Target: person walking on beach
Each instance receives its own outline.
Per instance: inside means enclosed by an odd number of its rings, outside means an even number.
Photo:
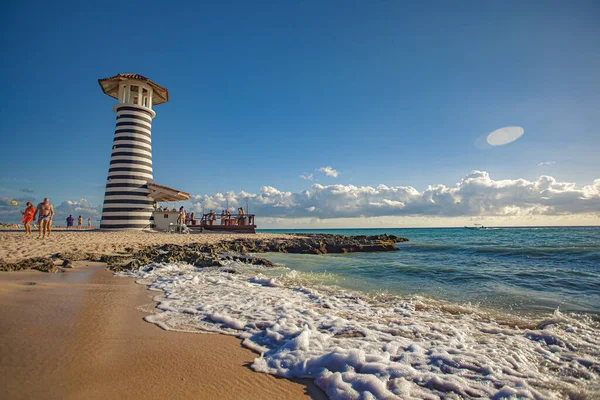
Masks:
[[[43,202],[38,204],[34,214],[34,220],[36,215],[38,215],[39,233],[39,239],[45,238],[47,233],[49,238],[51,231],[51,225],[54,214],[53,206],[50,203],[48,198],[45,198]]]
[[[78,218],[78,225],[77,229],[80,230],[81,230],[82,226],[82,224],[83,220],[81,214]]]
[[[89,216],[87,219],[87,227],[90,228],[91,228],[91,219]]]
[[[27,206],[25,210],[21,212],[23,215],[22,223],[24,223],[25,231],[26,231],[25,236],[30,236],[31,234],[31,229],[30,225],[31,223],[34,219],[35,210],[31,202],[27,202],[26,205]]]
[[[69,230],[69,228],[72,228],[74,223],[74,219],[71,214],[66,220],[67,222],[67,230]]]

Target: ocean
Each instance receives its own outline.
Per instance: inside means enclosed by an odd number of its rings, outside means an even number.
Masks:
[[[157,292],[158,310],[145,319],[167,329],[197,332],[213,332],[234,335],[259,354],[250,368],[286,378],[310,377],[333,399],[404,398],[600,398],[600,231],[599,227],[545,228],[502,228],[481,230],[453,229],[371,229],[262,231],[277,233],[328,233],[348,235],[372,235],[385,233],[408,238],[410,242],[398,243],[398,252],[319,255],[260,254],[278,265],[274,268],[251,266],[231,261],[223,268],[196,268],[190,265],[154,264],[128,274]]]

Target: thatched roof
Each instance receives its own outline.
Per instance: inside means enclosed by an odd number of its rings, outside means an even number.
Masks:
[[[104,93],[112,97],[117,99],[118,97],[119,84],[123,81],[130,80],[138,80],[150,85],[153,89],[152,104],[156,105],[167,102],[169,99],[169,94],[167,89],[155,83],[149,79],[139,74],[126,73],[124,74],[118,74],[109,78],[99,79],[98,81]]]

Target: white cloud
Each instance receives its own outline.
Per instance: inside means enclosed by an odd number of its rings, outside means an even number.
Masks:
[[[313,179],[313,174],[305,174],[307,173],[300,175],[300,178],[304,180],[309,180],[309,181]]]
[[[546,162],[541,162],[536,166],[540,167],[552,165],[556,164],[556,162],[554,161],[544,161]]]
[[[322,167],[317,170],[321,172],[322,172],[326,175],[335,178],[337,178],[339,174],[339,172],[331,167],[332,166],[325,166],[327,167]]]
[[[283,218],[315,218],[322,219],[393,216],[436,217],[468,217],[472,216],[513,217],[582,214],[587,213],[600,214],[600,178],[582,188],[571,182],[559,182],[552,177],[543,175],[533,182],[524,179],[504,180],[493,180],[486,171],[473,171],[453,186],[433,185],[421,192],[410,186],[389,187],[382,184],[375,187],[336,184],[332,185],[312,184],[311,189],[296,193],[282,191],[270,186],[263,186],[258,194],[228,192],[230,208],[233,202],[245,206],[245,198],[249,198],[250,211],[262,217]],[[221,209],[225,207],[225,194],[200,196],[206,208]]]
[[[65,200],[59,206],[54,205],[55,214],[54,223],[59,224],[63,224],[64,220],[70,215],[76,217],[80,215],[84,218],[90,217],[94,221],[101,219],[101,206],[94,207],[87,199],[80,199],[79,201]]]

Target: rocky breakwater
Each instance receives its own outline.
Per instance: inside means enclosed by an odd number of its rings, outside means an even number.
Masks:
[[[72,268],[75,261],[96,261],[105,262],[108,268],[115,271],[126,269],[133,269],[154,263],[186,263],[199,267],[222,266],[222,260],[234,260],[257,265],[273,266],[271,262],[263,258],[252,256],[251,253],[281,252],[286,253],[315,254],[366,252],[399,251],[397,244],[409,240],[391,235],[361,236],[348,236],[325,234],[305,234],[283,239],[239,239],[210,244],[196,243],[185,245],[166,244],[161,246],[148,246],[137,250],[129,248],[125,252],[117,254],[98,254],[82,252],[56,253],[44,258],[32,258],[13,263],[0,262],[0,271],[14,271],[26,269],[35,269],[48,272],[61,272],[59,267]]]
[[[399,248],[394,244],[408,241],[408,239],[386,234],[371,236],[349,236],[326,234],[301,234],[289,239],[270,239],[264,240],[242,239],[220,243],[214,246],[221,250],[226,251],[234,251],[242,253],[253,253],[276,252],[303,254],[322,254],[337,253],[370,252],[399,251]]]

